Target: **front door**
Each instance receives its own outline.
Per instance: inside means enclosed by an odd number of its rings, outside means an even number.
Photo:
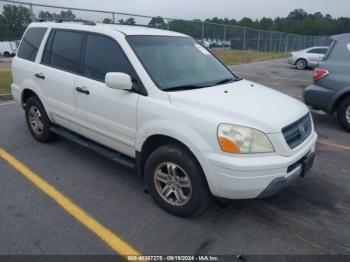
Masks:
[[[131,68],[130,64],[122,50],[115,40],[109,37],[98,34],[91,33],[87,33],[85,50],[83,55],[82,70],[82,76],[77,76],[75,83],[75,95],[78,115],[81,128],[81,134],[93,140],[130,156],[134,156],[135,152],[134,148],[136,128],[136,117],[137,105],[139,94],[133,92],[121,90],[115,90],[107,87],[104,82],[106,73],[111,72],[123,72],[131,75]]]

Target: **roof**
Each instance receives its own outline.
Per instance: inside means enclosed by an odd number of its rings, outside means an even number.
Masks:
[[[144,26],[124,25],[114,24],[104,24],[98,23],[95,25],[87,25],[79,22],[63,22],[59,23],[55,22],[36,22],[30,24],[30,27],[39,27],[58,28],[62,28],[79,30],[90,31],[95,31],[100,29],[107,30],[113,30],[118,31],[126,35],[152,35],[175,36],[188,36],[183,34],[171,31],[153,28],[148,27]]]

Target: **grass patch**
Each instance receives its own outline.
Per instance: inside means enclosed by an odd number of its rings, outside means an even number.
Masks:
[[[12,82],[12,75],[10,70],[0,70],[0,94],[10,94],[11,92],[11,86],[10,86]]]
[[[281,58],[285,58],[289,56],[289,52],[263,52],[251,50],[213,50],[214,54],[224,63],[227,65],[235,65],[254,62],[270,60]]]

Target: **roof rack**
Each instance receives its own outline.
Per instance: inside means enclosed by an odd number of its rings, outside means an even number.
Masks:
[[[73,19],[67,18],[69,19],[63,18],[55,18],[49,19],[51,18],[46,18],[44,19],[38,19],[35,21],[40,22],[54,22],[58,23],[67,22],[79,22],[84,24],[82,25],[88,25],[95,26],[96,24],[96,23],[90,20],[80,19]]]

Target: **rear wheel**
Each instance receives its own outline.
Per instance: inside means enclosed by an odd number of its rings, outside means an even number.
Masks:
[[[33,96],[26,101],[25,110],[25,116],[28,128],[35,139],[39,141],[44,143],[52,141],[56,136],[49,130],[52,125],[40,100],[37,97]]]
[[[307,61],[304,59],[298,59],[296,62],[296,68],[299,70],[304,70],[307,66]]]
[[[346,130],[350,132],[350,95],[341,101],[341,102],[338,107],[338,114],[337,112],[338,119],[340,123]]]
[[[156,149],[150,156],[147,161],[145,167],[145,178],[150,193],[154,200],[165,210],[175,215],[183,217],[190,217],[198,214],[206,208],[210,203],[210,195],[200,167],[198,163],[191,153],[183,147],[176,144],[169,144]]]

